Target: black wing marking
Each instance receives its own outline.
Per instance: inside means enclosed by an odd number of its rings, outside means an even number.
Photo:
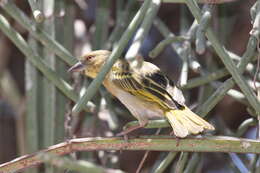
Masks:
[[[150,82],[149,87],[152,89],[157,91],[157,95],[161,100],[163,100],[169,105],[174,108],[183,109],[184,107],[185,106],[179,103],[179,102],[175,100],[171,94],[172,93],[169,93],[167,88],[171,87],[174,88],[175,86],[173,81],[169,79],[166,75],[162,74],[160,70],[150,73],[145,76],[146,79],[149,79]],[[161,94],[158,95],[158,93],[159,93]],[[163,94],[163,98],[162,96]],[[146,82],[147,84],[147,81]]]
[[[168,87],[175,84],[171,81],[171,80],[161,73],[159,69],[156,69],[152,71],[147,71],[147,70],[143,73],[141,73],[137,71],[133,72],[133,73],[128,70],[124,69],[130,65],[128,64],[124,64],[126,63],[122,61],[116,66],[118,66],[117,70],[112,71],[113,78],[112,78],[114,83],[119,87],[132,94],[142,99],[149,101],[155,102],[160,105],[164,108],[167,109],[171,108],[172,109],[179,109],[184,107],[178,103],[178,102],[174,100],[172,96],[167,90]]]

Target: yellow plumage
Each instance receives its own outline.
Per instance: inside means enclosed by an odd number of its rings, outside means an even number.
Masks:
[[[148,62],[143,62],[142,66],[139,68],[132,67],[126,60],[120,59],[113,66],[111,70],[107,75],[103,83],[109,92],[118,98],[138,120],[140,125],[127,130],[121,134],[125,134],[139,128],[145,126],[150,118],[159,117],[168,119],[173,129],[174,134],[178,137],[185,137],[190,134],[197,134],[206,129],[209,130],[214,130],[214,127],[194,113],[184,104],[184,98],[181,92],[167,76],[163,75],[158,67]],[[91,52],[83,56],[78,64],[74,65],[69,71],[79,71],[83,70],[86,75],[93,78],[97,75],[110,53],[109,51],[101,50]]]
[[[186,107],[182,110],[174,110],[166,111],[165,114],[171,125],[173,129],[174,134],[179,137],[185,137],[189,134],[196,134],[200,133],[205,129],[210,130],[214,130],[214,127],[210,124],[201,118],[193,112],[187,107],[185,106]]]

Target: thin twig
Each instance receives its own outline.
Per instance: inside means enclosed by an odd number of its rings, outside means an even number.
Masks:
[[[146,159],[147,159],[148,155],[148,154],[151,152],[147,150],[144,155],[141,161],[138,166],[138,169],[137,167],[136,173],[140,173]]]

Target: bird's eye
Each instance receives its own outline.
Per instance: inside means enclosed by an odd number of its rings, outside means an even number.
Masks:
[[[89,60],[90,60],[95,56],[85,56],[84,58],[80,60],[82,64],[87,64]]]
[[[93,58],[93,56],[88,56],[84,59],[87,61]]]

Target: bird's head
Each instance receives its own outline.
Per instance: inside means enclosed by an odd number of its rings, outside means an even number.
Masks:
[[[97,51],[93,51],[84,55],[79,58],[79,62],[72,66],[68,71],[71,72],[84,72],[84,74],[92,78],[95,78],[108,57],[110,56],[111,52],[106,50],[95,50]]]

